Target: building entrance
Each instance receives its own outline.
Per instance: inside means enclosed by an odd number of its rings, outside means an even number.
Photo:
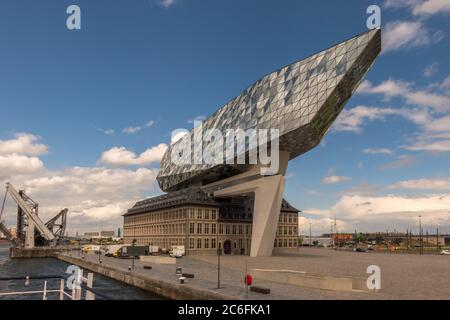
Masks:
[[[227,240],[224,243],[224,254],[229,255],[231,254],[231,241]]]

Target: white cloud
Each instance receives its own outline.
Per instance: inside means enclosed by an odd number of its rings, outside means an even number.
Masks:
[[[175,144],[176,142],[182,138],[187,134],[189,133],[189,131],[185,129],[177,129],[173,131],[172,130],[171,139],[171,145]]]
[[[299,216],[299,233],[304,236],[309,236],[310,232],[312,236],[318,236],[327,233],[329,234],[331,231],[331,229],[336,221],[337,231],[340,232],[347,230],[352,230],[352,225],[345,221],[338,219],[334,220],[334,218],[330,217],[322,217],[324,218],[318,217],[310,218]]]
[[[14,135],[14,139],[6,140],[0,140],[0,155],[11,154],[16,154],[36,156],[48,153],[48,148],[46,145],[37,143],[36,142],[40,140],[40,137],[32,134],[24,133],[18,133]]]
[[[351,109],[344,109],[339,116],[333,125],[333,130],[337,131],[362,132],[362,126],[368,121],[379,120],[383,119],[385,115],[392,114],[395,112],[393,109],[385,108],[374,108],[363,106],[358,106]]]
[[[438,70],[438,64],[436,63],[432,63],[425,68],[423,72],[424,76],[429,78],[436,74]]]
[[[104,134],[109,135],[114,135],[115,131],[112,129],[107,129],[103,131]]]
[[[374,86],[370,81],[366,80],[362,83],[358,91],[361,94],[382,94],[387,99],[398,97],[404,99],[407,104],[423,107],[430,107],[439,112],[443,112],[450,111],[450,97],[439,93],[431,92],[428,90],[415,90],[411,88],[411,84],[406,82],[390,79],[383,82],[378,85]]]
[[[129,150],[124,147],[115,147],[103,152],[99,162],[100,163],[116,166],[120,166],[139,165],[139,166],[148,165],[160,161],[167,150],[167,144],[160,144],[148,149],[139,155]]]
[[[331,176],[327,176],[322,179],[322,183],[325,184],[329,185],[334,184],[343,183],[351,181],[351,178],[349,177],[344,176],[330,175]]]
[[[420,3],[421,0],[386,0],[383,5],[384,7],[388,9],[392,8],[394,9],[408,7],[413,7]]]
[[[312,208],[303,211],[302,214],[313,215],[325,216],[329,216],[331,215],[331,211],[327,209],[320,209]]]
[[[44,167],[43,162],[39,158],[35,157],[31,157],[24,155],[13,154],[1,155],[0,153],[0,179],[17,175],[21,175],[26,174],[33,173],[41,171]]]
[[[367,154],[376,155],[378,154],[391,155],[393,154],[393,151],[389,149],[385,148],[367,148],[363,150],[363,153]]]
[[[138,126],[134,127],[128,127],[123,129],[122,132],[122,133],[129,134],[134,134],[142,130],[142,127]]]
[[[176,1],[174,0],[158,0],[159,4],[164,7],[167,8],[168,8],[175,4]]]
[[[422,109],[404,109],[382,108],[363,106],[358,106],[351,109],[344,109],[335,122],[333,126],[333,131],[343,131],[359,133],[363,131],[363,127],[368,121],[383,120],[388,116],[400,116],[418,124],[426,123],[430,118],[429,113]]]
[[[135,126],[131,126],[123,129],[122,132],[122,133],[129,134],[135,134],[141,131],[146,128],[150,128],[154,126],[155,122],[154,120],[149,120],[145,125]]]
[[[364,81],[359,88],[358,93],[363,94],[377,94],[382,95],[385,101],[395,97],[404,100],[406,104],[415,106],[414,109],[402,108],[403,109],[381,108],[372,108],[361,106],[348,110],[343,111],[333,127],[334,131],[344,131],[361,132],[363,125],[369,121],[378,120],[384,120],[386,116],[394,115],[399,116],[418,125],[422,132],[414,137],[416,141],[407,146],[402,147],[408,150],[415,151],[446,152],[450,152],[450,115],[448,115],[450,108],[450,96],[439,91],[432,91],[432,89],[436,90],[450,88],[450,76],[440,83],[430,86],[426,89],[414,89],[411,83],[391,79],[383,82],[378,85],[374,85],[368,81]],[[398,165],[403,166],[411,159],[399,159]],[[439,117],[438,114],[445,114]]]
[[[108,228],[113,230],[122,224],[122,215],[137,200],[150,195],[149,192],[155,192],[157,169],[140,168],[133,170],[115,168],[93,167],[71,167],[60,170],[50,170],[46,168],[42,160],[33,155],[45,154],[49,147],[35,143],[40,139],[32,134],[17,134],[13,140],[0,140],[0,185],[4,185],[8,180],[18,189],[23,189],[35,200],[39,203],[39,212],[42,219],[46,220],[53,216],[63,208],[69,208],[69,229],[73,231],[90,230],[99,230],[101,220],[104,228]],[[132,162],[139,164],[145,164],[158,161],[168,146],[161,144],[147,150],[137,157],[131,158]],[[8,199],[4,217],[9,225],[15,224],[16,206]]]
[[[397,183],[388,186],[389,189],[408,189],[431,190],[450,190],[450,177],[448,178],[425,179],[409,180],[401,181]]]
[[[386,24],[382,38],[383,53],[404,48],[409,48],[427,46],[440,42],[444,37],[443,31],[431,31],[425,27],[422,21],[395,21]]]
[[[156,191],[156,177],[158,170],[153,169],[141,168],[135,170],[117,169],[112,169],[100,167],[74,167],[56,171],[46,170],[39,173],[19,176],[13,174],[4,180],[9,181],[17,188],[25,190],[29,196],[39,203],[40,215],[43,220],[47,220],[63,208],[69,208],[68,224],[70,231],[81,230],[99,230],[101,220],[104,230],[108,228],[114,230],[123,223],[121,215],[137,201],[143,197],[148,196],[151,191]],[[14,215],[7,214],[7,220],[10,224],[14,224]],[[14,207],[7,212],[15,212]]]
[[[339,218],[345,221],[352,221],[356,224],[362,223],[368,227],[372,224],[376,229],[380,230],[380,225],[388,226],[392,229],[396,225],[415,224],[418,214],[422,215],[424,224],[436,226],[448,226],[450,219],[450,195],[434,195],[414,197],[410,197],[391,195],[385,196],[344,196],[332,207],[332,212],[339,213]]]
[[[206,118],[206,116],[202,115],[200,115],[198,116],[193,119],[188,120],[187,122],[191,124],[195,124],[197,122],[203,122]]]
[[[450,76],[449,76],[441,83],[440,87],[443,89],[450,89]]]
[[[446,0],[428,0],[418,4],[414,7],[413,12],[416,15],[431,15],[441,13],[450,13],[450,1]]]
[[[413,151],[424,151],[441,153],[442,152],[450,152],[450,140],[443,140],[439,141],[429,142],[426,143],[420,142],[413,144],[414,145],[404,147],[405,149]]]
[[[381,169],[385,170],[396,169],[404,168],[412,165],[415,163],[415,159],[413,156],[407,155],[399,155],[396,160],[388,163],[382,166]]]
[[[388,9],[393,8],[393,9],[402,8],[409,8],[414,15],[432,15],[442,13],[450,13],[450,2],[447,0],[388,0],[384,1],[384,7]]]

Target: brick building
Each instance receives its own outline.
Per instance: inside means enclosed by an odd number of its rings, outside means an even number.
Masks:
[[[244,196],[229,198],[213,198],[198,188],[194,187],[173,192],[137,202],[124,216],[124,244],[130,244],[135,238],[138,245],[156,245],[162,248],[170,249],[172,245],[184,245],[188,254],[215,254],[218,248],[223,249],[224,254],[249,254],[251,241],[253,210],[253,199]],[[298,210],[291,206],[287,201],[283,200],[274,247],[278,249],[291,249],[297,247],[298,235]]]

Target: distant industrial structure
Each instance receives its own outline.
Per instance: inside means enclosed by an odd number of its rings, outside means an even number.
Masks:
[[[116,236],[115,231],[96,231],[92,232],[85,232],[84,234],[84,238],[86,239],[90,239],[109,238],[115,238]]]
[[[314,236],[304,235],[300,236],[302,245],[313,246],[323,246],[327,247],[332,246],[338,246],[355,245],[359,243],[363,243],[375,245],[384,245],[401,246],[406,248],[425,247],[441,247],[450,246],[450,234],[430,233],[414,234],[409,231],[405,233],[397,232],[348,233],[324,234],[320,236]]]
[[[38,210],[40,206],[22,190],[17,191],[10,183],[7,183],[5,196],[1,207],[0,218],[1,219],[8,193],[17,204],[17,227],[9,229],[5,226],[3,222],[0,222],[0,232],[18,248],[31,249],[37,246],[54,246],[65,240],[65,234],[67,222],[67,218],[68,208],[62,210],[56,215],[45,223],[40,219]]]

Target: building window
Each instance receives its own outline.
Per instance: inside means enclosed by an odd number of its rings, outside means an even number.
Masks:
[[[211,248],[214,249],[216,248],[216,240],[217,239],[213,238],[211,240]]]
[[[204,247],[205,249],[209,249],[209,240],[210,239],[206,238],[204,240]]]
[[[193,234],[194,234],[194,223],[190,223],[190,233]]]
[[[216,210],[212,210],[211,218],[214,220],[215,220],[217,216],[216,215]]]
[[[209,209],[205,209],[204,212],[204,218],[205,220],[209,220],[209,212],[210,210]]]
[[[197,225],[197,234],[201,234],[202,232],[202,225],[203,224],[199,223]]]
[[[197,240],[197,248],[200,249],[202,248],[202,240],[203,239],[199,238]]]
[[[202,209],[197,209],[197,219],[202,219]]]
[[[225,227],[225,232],[228,236],[230,233],[230,226],[228,223]]]
[[[204,234],[209,234],[209,224],[205,224],[204,227]]]
[[[232,227],[232,234],[235,235],[236,233],[236,225],[233,224]]]
[[[212,224],[211,227],[211,234],[216,234],[216,224]]]
[[[191,238],[189,242],[189,247],[190,249],[194,249],[195,248],[194,243],[195,245],[194,239]]]
[[[223,234],[223,224],[219,224],[219,234]]]
[[[239,234],[241,235],[243,232],[243,227],[240,223],[239,228]]]

